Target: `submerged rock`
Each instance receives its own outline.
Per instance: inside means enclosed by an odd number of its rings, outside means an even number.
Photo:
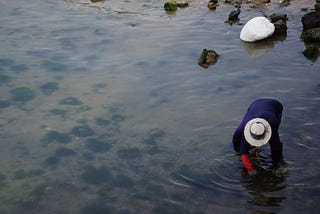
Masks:
[[[254,42],[265,39],[273,35],[275,28],[274,24],[271,23],[267,18],[263,17],[255,17],[248,21],[244,27],[242,29],[240,34],[240,38],[242,41],[249,42]]]
[[[205,68],[207,68],[211,65],[217,62],[219,55],[215,52],[217,51],[204,49],[203,50],[199,58],[198,63],[201,66]]]
[[[9,92],[11,92],[13,101],[22,102],[27,102],[33,99],[36,95],[35,91],[32,90],[26,87],[18,87],[13,89]]]

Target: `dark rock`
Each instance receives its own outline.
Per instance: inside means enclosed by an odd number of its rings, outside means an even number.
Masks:
[[[301,18],[303,19],[301,19],[303,26],[303,31],[305,31],[309,30],[313,28],[320,28],[320,12],[311,12],[306,14]]]
[[[93,3],[104,2],[106,0],[90,0],[92,4]]]
[[[219,55],[213,50],[211,50],[203,49],[201,56],[199,57],[198,64],[203,67],[206,68],[207,68],[211,65],[217,62]]]
[[[210,10],[212,10],[216,9],[216,8],[218,5],[218,0],[211,0],[207,3],[209,4],[207,5]]]
[[[271,23],[274,23],[278,21],[278,20],[282,20],[285,24],[288,19],[287,16],[287,14],[273,14],[269,17],[271,21]]]
[[[239,21],[239,17],[238,17],[241,11],[239,10],[241,9],[236,9],[238,10],[231,11],[229,14],[228,19],[228,23],[231,24],[232,24]]]
[[[281,19],[277,20],[277,21],[273,23],[275,27],[274,35],[286,35],[287,33],[287,26],[285,22]]]
[[[10,106],[10,102],[7,100],[0,100],[0,109],[7,108]]]
[[[73,149],[65,148],[61,147],[61,148],[56,149],[55,156],[60,158],[61,157],[74,156],[76,154],[75,151],[71,150]]]
[[[110,150],[112,146],[110,144],[102,142],[101,140],[94,138],[89,138],[91,139],[87,139],[87,141],[86,145],[88,149],[94,152],[104,152]]]
[[[93,166],[88,166],[82,174],[82,178],[86,183],[93,184],[101,184],[106,183],[112,181],[112,178],[113,176],[111,172],[106,166],[102,166],[98,168],[97,168]]]
[[[47,143],[58,142],[56,143],[66,144],[71,142],[71,136],[70,138],[69,134],[63,133],[56,131],[48,131],[50,132],[46,133],[42,139],[42,142]]]

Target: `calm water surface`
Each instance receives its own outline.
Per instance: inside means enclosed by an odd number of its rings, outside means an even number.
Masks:
[[[302,28],[300,19],[306,13],[297,8],[280,8],[276,6],[252,8],[243,4],[239,24],[231,25],[224,23],[234,6],[221,4],[216,11],[208,11],[205,1],[191,1],[190,7],[178,10],[175,15],[163,12],[163,1],[157,0],[108,1],[95,3],[84,0],[31,0],[27,2],[0,0],[0,137],[0,213],[97,213],[242,213],[312,213],[320,209],[319,152],[320,147],[319,74],[320,68],[319,61],[310,61],[302,55],[305,45],[299,38]],[[284,155],[287,165],[276,174],[272,174],[267,168],[270,164],[269,149],[263,150],[258,177],[252,179],[242,176],[240,159],[231,149],[231,139],[234,130],[251,101],[261,97],[270,97],[278,99],[285,105],[284,116],[280,131],[284,147]],[[287,13],[289,18],[287,37],[265,41],[256,45],[240,42],[239,35],[243,24],[252,17],[265,14],[270,15],[275,12]],[[196,64],[203,48],[216,50],[220,55],[219,61],[207,70]]]

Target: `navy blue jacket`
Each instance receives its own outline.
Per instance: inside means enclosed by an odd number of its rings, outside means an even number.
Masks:
[[[278,132],[281,121],[283,106],[279,101],[272,99],[257,99],[250,105],[240,124],[235,131],[233,137],[233,143],[234,149],[242,155],[248,154],[251,146],[245,139],[244,134],[244,130],[246,123],[252,119],[257,118],[262,118],[269,122],[272,130],[272,135],[269,142],[271,148],[271,152],[272,162],[274,166],[277,165],[282,158],[282,144],[280,140]]]

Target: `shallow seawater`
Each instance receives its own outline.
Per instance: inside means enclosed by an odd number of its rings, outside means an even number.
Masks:
[[[0,163],[0,213],[216,213],[312,213],[319,208],[319,151],[320,147],[319,74],[320,69],[319,60],[313,61],[306,59],[302,53],[306,44],[299,38],[302,28],[301,17],[306,13],[298,8],[289,9],[276,6],[252,8],[248,5],[242,5],[239,24],[230,25],[225,22],[233,6],[221,4],[215,11],[208,11],[206,1],[191,1],[190,6],[170,15],[163,11],[163,1],[157,0],[108,1],[92,3],[86,0],[31,0],[23,4],[18,1],[0,1],[0,134],[1,138]],[[284,144],[284,157],[287,165],[274,175],[267,168],[270,163],[269,149],[263,151],[258,177],[251,179],[242,174],[240,159],[232,150],[231,141],[233,132],[251,101],[263,97],[271,97],[280,100],[284,106],[283,121],[280,128],[281,139]],[[275,12],[288,13],[288,31],[286,37],[264,41],[259,44],[245,44],[238,39],[243,24],[252,17],[265,14],[270,15]],[[203,48],[216,50],[220,56],[218,62],[207,69],[200,67],[197,62]]]

